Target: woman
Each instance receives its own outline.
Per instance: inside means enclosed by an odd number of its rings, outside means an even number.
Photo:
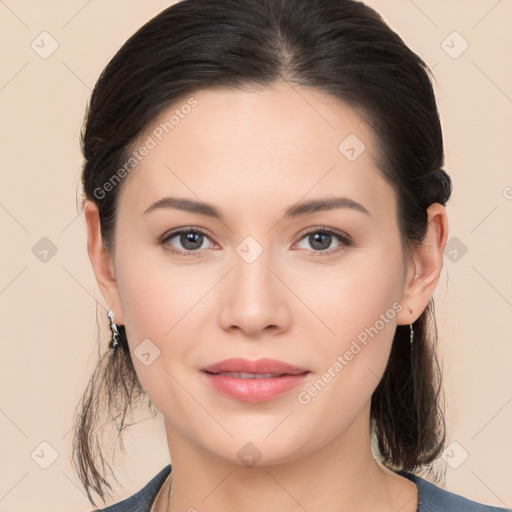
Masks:
[[[414,473],[428,469],[444,449],[445,436],[432,295],[438,282],[448,230],[445,206],[451,194],[451,180],[443,169],[443,137],[427,67],[369,7],[351,0],[184,0],[161,12],[127,41],[104,70],[92,94],[83,134],[83,182],[89,256],[107,308],[113,338],[89,383],[75,429],[74,462],[92,504],[91,490],[104,499],[109,490],[98,432],[101,415],[122,416],[118,430],[123,431],[126,409],[140,397],[152,411],[163,413],[171,463],[136,494],[104,511],[280,510],[500,511],[447,492]]]

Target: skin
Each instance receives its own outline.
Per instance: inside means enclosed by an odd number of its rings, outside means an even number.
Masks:
[[[428,209],[429,225],[425,243],[414,251],[413,262],[405,260],[400,243],[394,192],[378,171],[374,135],[359,113],[320,91],[276,82],[273,87],[243,91],[201,91],[193,95],[199,104],[148,154],[124,180],[118,210],[114,254],[108,254],[102,246],[96,205],[88,200],[85,205],[89,256],[103,296],[119,324],[125,324],[136,372],[150,399],[163,415],[173,467],[173,487],[169,510],[230,511],[416,511],[417,491],[415,484],[383,467],[371,454],[369,425],[370,399],[386,367],[396,326],[414,322],[427,305],[438,283],[448,231],[447,215],[442,205],[434,204]],[[311,371],[303,385],[265,403],[245,403],[222,395],[209,386],[198,368],[230,357],[275,358]],[[300,404],[296,395],[321,377],[365,327],[372,326],[396,302],[403,307],[308,404]],[[284,219],[284,211],[298,201],[342,195],[363,204],[370,215],[346,208],[318,212],[302,217]],[[221,211],[224,221],[166,207],[143,214],[152,203],[168,195],[207,201]],[[186,250],[177,236],[163,245],[158,240],[175,228],[202,228],[207,234],[196,256],[173,254],[164,247]],[[336,238],[316,246],[303,232],[323,226],[349,234],[353,243],[346,247]],[[337,148],[348,134],[356,134],[367,148],[355,161],[349,161]],[[134,348],[146,338],[159,348],[161,354],[147,367],[134,354]],[[235,250],[247,235],[254,238],[264,252],[249,264]],[[247,468],[236,454],[249,441],[261,452],[261,460]],[[157,510],[167,510],[168,481],[156,504]],[[177,107],[173,106],[155,121],[141,141]],[[340,248],[328,256],[319,253]]]

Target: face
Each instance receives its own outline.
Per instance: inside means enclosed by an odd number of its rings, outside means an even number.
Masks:
[[[116,321],[126,326],[132,358],[139,378],[151,401],[165,417],[169,441],[185,440],[207,453],[241,464],[240,449],[257,450],[266,464],[291,460],[344,437],[359,418],[367,418],[371,396],[384,372],[403,300],[407,271],[400,243],[394,191],[378,172],[376,144],[373,134],[357,112],[319,91],[278,83],[271,88],[248,91],[201,91],[194,95],[194,108],[173,107],[162,114],[133,148],[149,147],[123,185],[118,210],[113,261],[116,283]],[[230,394],[219,391],[201,368],[231,358],[280,360],[308,373],[292,378],[292,387],[275,395]],[[209,203],[219,217],[160,201],[169,197]],[[333,208],[297,208],[300,203],[345,197],[351,201]],[[177,109],[181,112],[167,132],[161,127]]]

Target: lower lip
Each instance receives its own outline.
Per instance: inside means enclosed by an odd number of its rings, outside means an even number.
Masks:
[[[280,377],[261,379],[244,379],[231,377],[224,375],[212,374],[204,372],[210,384],[217,390],[226,395],[238,400],[246,402],[262,402],[272,399],[301,384],[310,372],[293,375],[284,375]]]

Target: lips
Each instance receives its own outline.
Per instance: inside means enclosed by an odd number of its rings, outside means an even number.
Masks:
[[[257,373],[257,374],[241,372],[220,372],[215,374],[221,376],[221,375],[226,376],[233,378],[246,379],[264,379],[280,377],[287,374],[277,373]]]
[[[200,369],[205,372],[215,374],[232,372],[257,375],[268,374],[276,374],[277,376],[288,375],[295,375],[309,371],[309,369],[297,367],[275,359],[264,358],[254,361],[238,358],[231,358]]]
[[[245,359],[229,359],[208,366],[201,369],[205,376],[207,382],[217,391],[234,399],[245,402],[262,402],[270,400],[281,395],[304,382],[305,377],[311,372],[307,369],[301,368],[273,359],[264,358],[256,361],[252,361]]]

